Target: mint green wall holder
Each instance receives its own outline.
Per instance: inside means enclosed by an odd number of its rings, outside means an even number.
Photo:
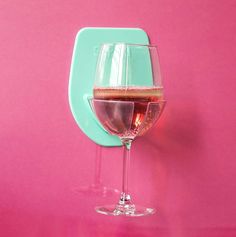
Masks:
[[[92,140],[96,143],[103,146],[121,146],[121,142],[118,138],[107,133],[100,125],[92,111],[88,102],[88,98],[92,96],[92,91],[96,66],[97,58],[99,52],[99,48],[102,43],[113,43],[120,42],[138,44],[148,44],[149,40],[147,34],[142,29],[136,28],[82,28],[77,34],[75,41],[70,72],[69,87],[69,103],[73,116],[81,130]]]

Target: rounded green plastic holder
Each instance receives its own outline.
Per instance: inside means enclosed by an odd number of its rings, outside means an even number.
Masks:
[[[92,92],[96,67],[96,64],[99,51],[100,45],[104,43],[117,43],[119,42],[135,44],[148,44],[149,40],[146,32],[138,28],[83,28],[77,33],[75,41],[70,72],[69,87],[69,103],[73,116],[81,130],[92,140],[96,143],[103,146],[122,146],[121,142],[118,137],[110,135],[104,130],[91,110],[89,103],[88,98],[92,97]],[[147,79],[147,74],[145,76]]]

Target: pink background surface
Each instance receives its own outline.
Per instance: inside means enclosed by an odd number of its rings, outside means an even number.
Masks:
[[[29,237],[64,237],[125,236],[147,237],[162,236],[167,237],[236,236],[236,162],[235,158],[236,150],[235,76],[236,72],[236,4],[235,0],[219,1],[208,0],[188,1],[184,0],[116,1],[83,1],[79,0],[65,1],[4,0],[0,2],[0,160],[0,236],[7,237],[20,236]],[[152,43],[158,44],[161,60],[161,64],[168,104],[158,126],[133,144],[132,158],[131,190],[135,202],[156,207],[158,211],[156,215],[143,218],[108,217],[94,213],[95,204],[112,203],[118,199],[116,195],[104,198],[94,195],[88,196],[72,191],[77,187],[87,186],[93,182],[95,150],[96,146],[79,130],[70,112],[67,93],[71,58],[75,35],[79,29],[88,26],[141,27],[149,34]],[[120,188],[121,179],[121,149],[117,148],[112,149],[104,148],[102,160],[102,182],[109,187]]]

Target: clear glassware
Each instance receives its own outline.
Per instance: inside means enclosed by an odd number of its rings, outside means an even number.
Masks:
[[[109,43],[101,45],[100,53],[98,58],[93,93],[93,97],[91,100],[91,105],[93,110],[101,124],[108,133],[118,136],[121,140],[124,148],[123,159],[123,174],[122,189],[120,198],[117,204],[97,207],[96,211],[103,214],[110,215],[142,216],[152,214],[156,211],[152,208],[148,208],[135,205],[132,201],[128,189],[128,180],[130,157],[130,150],[132,142],[137,136],[141,136],[153,126],[161,115],[165,105],[163,94],[163,88],[161,79],[157,49],[155,46],[147,45],[141,45],[121,43]]]

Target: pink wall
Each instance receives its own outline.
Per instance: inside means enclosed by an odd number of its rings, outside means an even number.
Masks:
[[[169,236],[178,237],[229,237],[236,236],[236,165],[235,154],[236,114],[235,110],[236,38],[236,4],[234,0],[221,1],[205,0],[192,1],[182,0],[140,0],[99,1],[63,0],[59,1],[5,0],[0,2],[0,133],[0,236],[7,237],[19,236],[26,237],[73,237],[128,236],[143,237]],[[79,29],[86,26],[141,27],[149,34],[152,43],[158,44],[168,104],[159,125],[143,138],[138,139],[133,145],[132,160],[131,190],[136,202],[155,207],[159,210],[156,215],[144,218],[107,217],[95,213],[93,209],[95,204],[116,202],[117,196],[106,198],[74,193],[73,188],[89,185],[93,181],[94,161],[96,147],[77,127],[69,110],[67,90],[70,64],[75,35]],[[103,149],[102,179],[108,187],[119,188],[121,175],[121,149]]]

